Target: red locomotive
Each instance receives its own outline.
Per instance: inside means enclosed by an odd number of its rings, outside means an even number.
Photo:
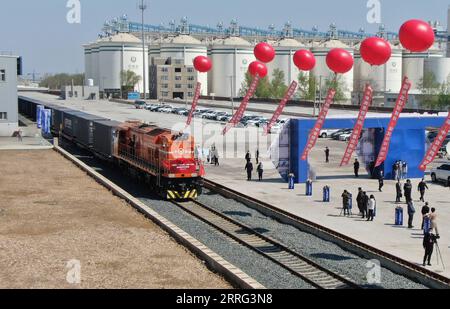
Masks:
[[[169,130],[159,128],[155,126],[144,124],[141,122],[126,122],[118,126],[114,147],[114,155],[119,161],[120,165],[136,174],[140,179],[144,179],[155,191],[163,197],[169,199],[190,199],[197,198],[202,189],[202,178],[204,171],[202,164],[195,156],[195,144],[194,139],[191,135],[181,133],[175,134]]]

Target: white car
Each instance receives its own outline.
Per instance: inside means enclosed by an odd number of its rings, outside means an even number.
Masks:
[[[322,130],[320,131],[320,135],[318,135],[322,138],[327,138],[331,136],[332,134],[337,132],[338,131],[340,130],[336,129],[325,129],[327,130]]]
[[[445,165],[441,165],[441,166],[431,170],[431,177],[433,182],[443,182],[447,184],[447,186],[450,186],[450,164],[443,164]]]
[[[340,134],[339,139],[341,141],[349,141],[352,134],[353,133],[346,133],[341,135]]]

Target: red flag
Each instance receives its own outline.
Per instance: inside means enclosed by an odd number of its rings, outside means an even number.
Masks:
[[[372,102],[373,90],[371,86],[367,83],[364,93],[364,97],[361,103],[360,111],[350,139],[345,153],[340,166],[348,165],[353,154],[357,147],[368,111],[370,106]]]
[[[429,149],[422,162],[419,167],[420,170],[425,171],[428,165],[432,163],[434,160],[439,151],[443,144],[450,130],[450,111],[449,113],[446,120],[444,124],[441,128],[433,143]]]
[[[335,94],[336,94],[336,90],[332,89],[329,89],[324,105],[320,113],[313,129],[309,136],[308,141],[301,158],[304,161],[306,161],[308,157],[310,151],[312,150],[316,143],[319,137],[320,132],[323,126],[329,110],[334,98]]]
[[[201,83],[199,82],[197,82],[196,88],[193,100],[192,105],[187,121],[186,126],[188,126],[191,124],[193,117],[193,115],[197,107],[201,92]]]
[[[224,135],[242,119],[247,108],[247,106],[251,98],[254,94],[257,88],[260,78],[258,74],[257,73],[254,77],[245,97],[244,98],[240,106],[230,121],[225,127],[222,134]]]
[[[270,130],[277,120],[278,120],[282,113],[288,101],[291,99],[295,92],[297,88],[298,84],[296,81],[293,81],[287,91],[284,97],[280,103],[272,118],[268,124],[265,129],[265,134],[269,134]]]
[[[394,108],[389,125],[382,144],[376,163],[375,167],[378,167],[386,160],[390,145],[390,142],[394,131],[401,114],[408,100],[408,95],[412,85],[408,78],[409,77],[404,77],[401,90],[398,97],[395,108]]]

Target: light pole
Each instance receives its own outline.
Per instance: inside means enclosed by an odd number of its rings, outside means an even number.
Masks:
[[[231,102],[232,114],[234,114],[234,90],[233,83],[234,79],[233,76],[229,76],[230,80],[230,98]]]
[[[146,60],[145,45],[145,41],[144,22],[144,13],[147,8],[147,6],[144,1],[145,0],[141,0],[141,4],[140,4],[139,8],[142,12],[142,43],[143,63],[143,89],[144,101],[147,97],[146,92],[147,92],[146,85]]]

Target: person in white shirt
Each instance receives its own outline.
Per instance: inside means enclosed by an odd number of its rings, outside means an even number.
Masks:
[[[374,195],[371,195],[370,198],[368,205],[368,217],[367,221],[372,221],[374,220],[376,205],[376,201]]]

